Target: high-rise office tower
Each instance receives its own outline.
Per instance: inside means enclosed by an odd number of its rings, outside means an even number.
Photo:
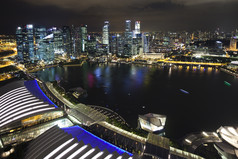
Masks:
[[[72,26],[71,31],[71,36],[72,50],[72,54],[71,58],[73,58],[73,59],[77,57],[79,57],[80,53],[80,34],[79,36],[80,32],[80,27],[78,27]]]
[[[107,53],[109,53],[109,21],[105,21],[104,23],[103,30],[103,39],[102,37],[103,44],[107,45]]]
[[[149,51],[149,33],[145,32],[144,34],[143,32],[142,39],[142,43],[143,51],[144,53],[148,53]]]
[[[117,38],[116,34],[114,34],[110,36],[110,53],[114,54],[113,55],[117,53]]]
[[[125,32],[131,32],[131,20],[126,20],[125,25]]]
[[[136,21],[135,24],[135,34],[140,34],[140,21]]]
[[[48,64],[49,64],[53,63],[55,55],[54,44],[54,36],[52,32],[51,34],[50,34],[43,38],[43,44],[45,49],[45,53],[43,59],[44,62]]]
[[[131,22],[130,20],[126,20],[125,26],[124,41],[124,47],[123,56],[130,57],[132,54],[132,35],[131,26]]]
[[[132,55],[138,55],[140,51],[140,48],[142,48],[142,34],[136,34],[136,36],[137,37],[133,38],[132,51]]]
[[[76,27],[72,26],[71,31],[71,35],[72,51],[72,56],[70,57],[74,58],[79,57],[81,53],[83,53],[87,52],[87,25],[81,25],[80,27]]]
[[[135,30],[133,30],[133,38],[132,51],[132,55],[136,55],[139,54],[140,49],[142,46],[142,37],[140,29],[140,21],[136,21],[135,24]]]
[[[67,57],[71,57],[72,55],[72,48],[71,44],[72,46],[71,39],[71,30],[69,26],[63,26],[62,31],[63,44],[63,48],[64,52],[67,54]]]
[[[135,30],[133,30],[133,38],[136,38],[139,33],[140,35],[140,21],[136,21],[135,24]]]
[[[118,34],[116,35],[117,39],[117,55],[119,56],[123,56],[124,45],[123,41],[124,43],[124,39],[122,35]]]
[[[19,26],[18,28],[17,26],[16,32],[16,36],[17,50],[17,58],[19,62],[23,62],[23,34],[24,36],[23,32],[23,28]]]
[[[46,36],[46,28],[41,26],[37,27],[35,27],[34,30],[35,34],[34,32],[35,38],[35,55],[37,60],[43,60],[43,59],[45,55],[46,49],[45,51],[45,46],[44,39]]]
[[[97,43],[96,37],[92,34],[90,35],[88,35],[87,44],[87,49],[88,53],[92,55],[96,53],[96,49]]]
[[[52,33],[53,35],[53,41],[54,53],[57,54],[62,55],[64,51],[63,50],[63,41],[62,30],[58,28],[54,27],[49,29],[51,35]]]
[[[19,62],[22,62],[27,65],[27,64],[34,63],[35,59],[34,52],[34,42],[33,25],[31,24],[27,24],[26,26],[22,27],[17,27],[16,34],[17,45],[18,53],[18,58]]]
[[[84,53],[87,52],[87,25],[81,25],[80,30],[80,53]]]

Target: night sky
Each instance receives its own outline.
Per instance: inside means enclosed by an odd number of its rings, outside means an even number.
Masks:
[[[124,20],[131,19],[134,24],[135,20],[141,20],[141,27],[143,31],[178,31],[185,30],[190,31],[198,29],[203,30],[209,30],[217,28],[224,31],[231,31],[238,27],[238,0],[1,0],[0,10],[1,16],[0,34],[15,34],[15,29],[18,25],[31,23],[35,25],[42,25],[47,27],[54,26],[73,25],[88,24],[88,31],[101,31],[104,20],[109,20],[110,22],[111,31],[124,31]]]

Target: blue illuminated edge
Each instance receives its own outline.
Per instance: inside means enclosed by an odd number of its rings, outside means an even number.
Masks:
[[[54,108],[58,108],[59,107],[55,105],[45,94],[41,89],[38,84],[36,80],[34,80],[35,82],[35,84],[38,89],[39,91],[40,89],[40,91],[46,98],[50,103],[51,104],[52,104],[56,107]]]
[[[128,155],[133,156],[133,154],[128,152],[128,151],[122,149],[106,141],[102,139],[97,136],[96,136],[93,134],[84,129],[77,125],[75,126],[64,128],[60,128],[64,130],[64,129],[73,128],[75,128],[76,127],[84,131],[90,135],[91,135],[97,139],[115,148],[115,149],[119,149],[118,150],[128,154]]]

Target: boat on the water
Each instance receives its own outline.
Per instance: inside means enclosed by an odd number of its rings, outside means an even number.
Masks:
[[[231,85],[229,82],[225,81],[224,80],[224,84],[228,86],[232,86]]]
[[[180,89],[180,91],[186,94],[189,94],[189,92],[183,89]]]

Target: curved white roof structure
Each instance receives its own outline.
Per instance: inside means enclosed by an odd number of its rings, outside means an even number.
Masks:
[[[236,157],[237,159],[238,157],[238,127],[226,126],[222,127],[220,127],[217,131],[218,135],[219,134],[223,141],[222,143],[216,143],[216,145],[215,147],[220,153],[228,158],[232,158],[231,155]]]
[[[55,126],[39,136],[28,145],[25,157],[25,159],[40,158],[48,159],[53,158],[58,159],[62,158],[73,159],[77,158],[78,159],[133,159],[132,154],[129,153],[100,139],[94,136],[88,132],[77,126],[66,128],[68,130],[57,128],[59,127]]]
[[[223,140],[224,140],[233,146],[238,149],[238,128],[236,128],[227,126],[225,127],[221,127],[216,131],[219,133]]]
[[[10,125],[20,121],[25,118],[39,114],[47,111],[56,110],[56,106],[54,106],[52,102],[48,99],[40,89],[36,81],[17,81],[8,84],[0,88],[0,129],[2,129],[6,128]]]

